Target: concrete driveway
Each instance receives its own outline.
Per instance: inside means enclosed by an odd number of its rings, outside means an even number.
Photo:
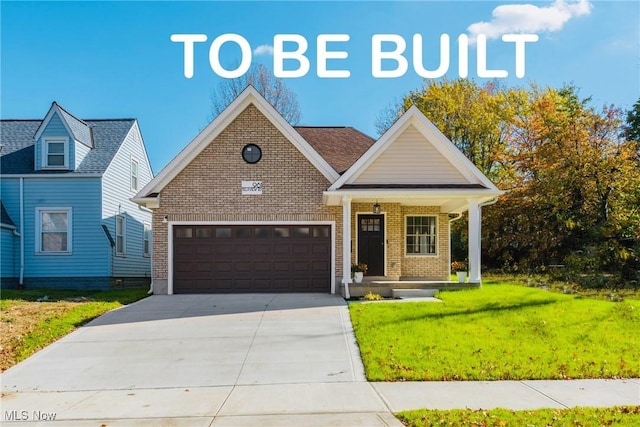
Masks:
[[[250,294],[246,295],[190,295],[154,296],[106,314],[2,374],[2,425],[42,420],[42,414],[66,425],[156,425],[170,419],[172,425],[401,425],[391,414],[375,390],[366,382],[345,301],[337,296],[321,294]]]

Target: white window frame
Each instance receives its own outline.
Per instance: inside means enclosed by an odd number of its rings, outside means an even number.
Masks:
[[[406,257],[437,257],[439,254],[439,250],[438,246],[439,240],[439,219],[438,215],[428,214],[405,214],[404,229],[404,251]],[[408,217],[426,217],[435,218],[435,252],[431,253],[409,253],[407,249],[408,239],[409,234],[408,231]]]
[[[152,225],[147,222],[143,222],[143,257],[150,257],[152,249],[151,245],[152,239]]]
[[[126,216],[122,215],[117,215],[115,221],[116,221],[115,228],[115,241],[116,243],[115,248],[117,256],[126,256]],[[118,219],[122,219],[122,227],[120,234],[118,234]],[[118,239],[120,236],[122,239],[122,246],[119,251],[118,244]]]
[[[69,170],[69,137],[42,137],[42,169]],[[63,143],[64,145],[63,151],[64,163],[63,165],[48,165],[49,147],[49,143]]]
[[[72,241],[73,243],[72,234],[73,227],[72,207],[36,207],[35,211],[36,237],[35,246],[36,254],[41,255],[72,255]],[[63,251],[45,251],[42,247],[42,235],[43,231],[42,226],[42,215],[45,213],[65,213],[67,216],[67,250]]]
[[[132,191],[138,191],[139,181],[139,164],[138,160],[132,157],[131,159],[130,166],[130,186]],[[135,163],[136,169],[135,173],[134,175],[133,166]],[[134,183],[134,178],[135,180],[135,186]]]

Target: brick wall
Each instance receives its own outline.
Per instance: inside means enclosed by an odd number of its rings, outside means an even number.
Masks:
[[[404,239],[405,232],[405,217],[408,215],[437,215],[437,255],[433,255],[407,256],[403,240],[403,245],[402,252],[403,256],[402,271],[402,276],[410,278],[413,277],[425,278],[433,280],[449,280],[449,225],[448,214],[441,214],[438,207],[421,207],[403,206],[401,219]]]
[[[398,203],[381,203],[381,213],[385,218],[386,277],[391,280],[396,280],[400,278],[424,278],[432,280],[448,280],[449,270],[449,240],[448,215],[439,213],[439,207],[403,206]],[[405,247],[406,231],[405,219],[406,215],[436,215],[438,223],[437,236],[437,256],[407,256]],[[372,203],[352,203],[352,263],[356,263],[357,245],[357,232],[358,225],[357,218],[358,214],[372,214]]]
[[[167,215],[171,221],[336,221],[336,257],[339,261],[342,256],[341,229],[341,207],[327,207],[322,204],[323,191],[331,185],[328,181],[259,111],[255,106],[250,105],[181,172],[160,193],[160,207],[153,211],[153,229],[153,280],[166,281],[168,273],[167,232],[168,227],[162,220]],[[257,164],[248,164],[242,159],[241,150],[248,143],[258,144],[262,150],[262,158]],[[262,181],[262,195],[241,195],[241,180]],[[336,262],[337,276],[342,274],[341,262]]]

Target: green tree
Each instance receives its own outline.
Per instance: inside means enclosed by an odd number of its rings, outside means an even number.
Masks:
[[[625,131],[625,138],[629,141],[633,141],[640,142],[640,97],[634,105],[632,109],[627,112],[626,124]]]
[[[494,205],[483,210],[483,234],[484,260],[489,266],[530,270],[554,264],[569,264],[578,278],[604,276],[620,280],[639,279],[640,203],[640,167],[637,138],[640,103],[627,116],[615,106],[593,107],[590,98],[582,98],[574,85],[557,89],[532,85],[528,88],[505,88],[492,81],[479,87],[474,81],[462,80],[429,81],[421,89],[409,92],[398,105],[382,114],[376,123],[380,132],[385,131],[404,110],[415,105],[483,172],[507,193]],[[464,254],[465,248],[457,247],[466,241],[466,223],[461,220],[453,223],[452,252]]]

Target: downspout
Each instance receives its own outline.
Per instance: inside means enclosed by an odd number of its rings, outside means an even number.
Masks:
[[[25,258],[24,235],[24,178],[19,178],[20,202],[20,261],[19,282],[19,286],[22,287],[24,279],[24,262]]]
[[[452,254],[451,247],[451,223],[455,221],[460,219],[462,217],[462,213],[458,212],[456,217],[450,218],[449,217],[448,231],[449,237],[448,241],[449,249],[448,247],[449,257],[449,261],[448,266],[449,264],[448,275],[450,281],[451,273]]]

